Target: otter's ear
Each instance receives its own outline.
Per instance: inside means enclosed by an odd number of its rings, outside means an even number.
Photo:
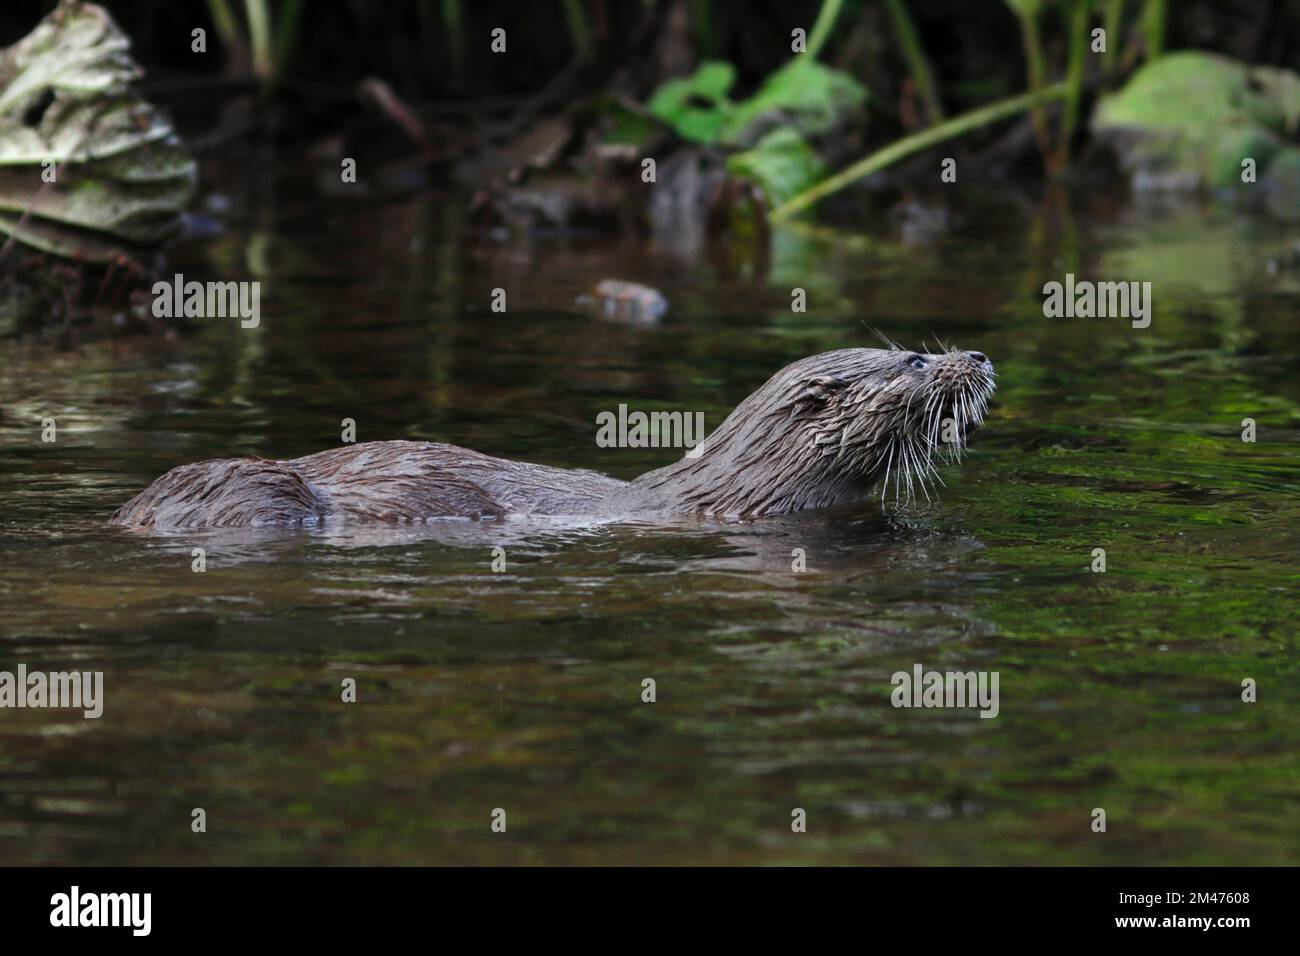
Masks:
[[[846,388],[848,383],[841,378],[831,375],[817,375],[809,378],[800,383],[800,389],[795,398],[795,404],[799,406],[819,406],[828,404],[838,399]]]

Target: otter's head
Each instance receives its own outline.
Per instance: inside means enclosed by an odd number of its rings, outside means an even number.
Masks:
[[[920,493],[929,498],[932,482],[939,481],[935,457],[958,460],[970,436],[981,423],[995,387],[993,365],[983,353],[951,350],[932,354],[893,349],[842,349],[804,358],[784,368],[738,406],[704,442],[699,454],[641,478],[650,487],[661,487],[702,513],[734,515],[778,514],[861,499],[879,482],[880,494],[910,500]]]

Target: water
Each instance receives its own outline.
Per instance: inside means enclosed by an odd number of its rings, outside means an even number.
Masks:
[[[777,236],[769,262],[741,253],[697,257],[595,238],[498,245],[473,239],[445,199],[351,204],[253,186],[236,190],[223,232],[182,243],[168,264],[188,277],[262,280],[262,326],[210,320],[193,335],[85,342],[68,351],[33,342],[0,343],[0,668],[103,670],[107,702],[99,721],[64,710],[0,710],[0,861],[7,863],[731,863],[1294,864],[1300,856],[1296,588],[1300,548],[1300,344],[1294,326],[1300,271],[1286,264],[1294,235],[1217,211],[1119,212],[1084,200],[991,198],[958,211],[939,235],[801,228]],[[879,505],[748,524],[587,525],[570,522],[444,523],[431,528],[138,536],[105,526],[109,513],[163,470],[190,460],[244,454],[290,457],[338,445],[342,418],[356,419],[358,439],[439,439],[506,456],[633,477],[678,453],[596,448],[595,414],[618,406],[703,411],[710,427],[778,367],[808,353],[875,342],[864,324],[915,346],[936,336],[994,359],[1001,387],[984,430],[937,503],[881,512]],[[1113,319],[1044,319],[1041,286],[1065,275],[1153,281],[1156,318],[1146,331]],[[924,667],[1000,673],[1000,714],[892,708],[890,675]],[[607,276],[653,283],[673,302],[660,327],[637,327],[576,314],[573,299]],[[809,313],[790,312],[792,287],[808,290]],[[57,444],[39,441],[43,417],[58,420]],[[493,288],[507,289],[509,313],[489,311]],[[358,703],[340,702],[342,680],[357,680]],[[206,548],[207,573],[191,571],[192,548]],[[1240,441],[1244,417],[1257,420],[1258,442]],[[1258,682],[1258,703],[1241,701],[1243,678]],[[507,833],[490,832],[493,809],[507,811]],[[807,833],[791,833],[793,809],[807,811]],[[1106,549],[1107,573],[1092,574],[1093,549]],[[1107,833],[1092,833],[1093,808],[1106,809]],[[643,679],[656,680],[657,703],[641,702]],[[793,549],[806,551],[808,571],[791,572]],[[197,807],[207,811],[207,833],[190,831]],[[507,570],[491,572],[495,547],[505,547]]]

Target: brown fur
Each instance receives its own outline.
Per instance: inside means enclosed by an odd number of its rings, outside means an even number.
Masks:
[[[182,466],[166,473],[115,513],[111,522],[133,528],[158,530],[242,526],[302,526],[333,519],[370,522],[415,522],[448,517],[494,518],[512,515],[610,516],[624,514],[678,513],[746,517],[786,513],[860,500],[877,481],[886,495],[893,480],[895,497],[929,493],[935,453],[958,457],[969,433],[980,424],[993,386],[991,364],[978,353],[952,352],[924,355],[896,349],[845,349],[805,358],[783,369],[745,400],[704,442],[702,451],[627,483],[591,471],[562,469],[507,460],[442,443],[395,441],[351,445],[284,462],[255,459],[217,460]],[[957,422],[956,443],[940,442],[945,418]]]

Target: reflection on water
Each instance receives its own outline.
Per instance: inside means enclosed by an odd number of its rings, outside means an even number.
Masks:
[[[0,710],[0,857],[9,862],[1296,863],[1297,853],[1296,565],[1300,554],[1300,357],[1294,319],[1300,274],[1280,258],[1295,240],[1267,226],[1185,209],[1149,217],[991,197],[952,215],[953,231],[903,242],[897,226],[866,235],[802,226],[775,236],[770,262],[754,263],[588,239],[499,247],[471,241],[449,203],[426,199],[367,208],[294,197],[243,216],[237,196],[227,232],[179,247],[172,264],[189,277],[261,279],[263,322],[255,331],[211,322],[190,338],[89,343],[71,351],[5,342],[0,377],[0,666],[105,671],[105,717],[91,722],[58,710]],[[108,513],[160,472],[182,462],[237,453],[290,457],[337,445],[341,418],[355,418],[359,440],[428,437],[511,457],[632,477],[676,452],[596,447],[595,414],[618,405],[703,411],[710,427],[776,368],[806,353],[872,342],[864,324],[913,345],[936,337],[991,355],[1001,387],[983,433],[937,503],[881,513],[879,505],[755,523],[438,522],[426,527],[140,536],[105,526]],[[1153,282],[1156,319],[1145,332],[1115,320],[1042,318],[1041,285],[1066,274]],[[891,673],[924,667],[1001,673],[1001,715],[890,707]],[[673,305],[659,327],[635,327],[577,313],[573,301],[607,276],[650,283]],[[808,290],[809,313],[790,312],[792,287]],[[808,810],[808,833],[790,833],[792,808]],[[508,810],[508,833],[489,832],[493,808]],[[495,287],[508,290],[509,313],[489,311]],[[40,443],[44,417],[57,419],[58,443]],[[208,833],[190,832],[192,808],[207,810]],[[1241,703],[1242,679],[1258,682],[1259,703]],[[1109,815],[1105,836],[1089,831],[1094,807]],[[1106,549],[1107,573],[1090,573],[1094,548]],[[357,680],[358,703],[339,700],[346,677]],[[1257,421],[1257,443],[1239,440],[1245,417]],[[656,680],[657,702],[641,703],[643,679]],[[192,572],[193,548],[204,548],[207,571]]]

